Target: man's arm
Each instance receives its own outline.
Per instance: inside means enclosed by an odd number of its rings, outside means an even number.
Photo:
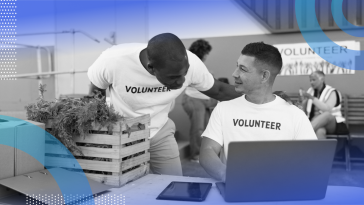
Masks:
[[[210,97],[220,101],[225,101],[237,98],[238,97],[242,96],[242,94],[236,92],[234,86],[224,83],[215,79],[212,88],[206,91],[199,91],[202,93]]]
[[[332,110],[336,103],[337,98],[336,95],[335,90],[333,93],[332,91],[327,101],[325,102],[323,102],[316,98],[313,98],[313,102],[320,110],[324,112],[326,111],[330,111]]]
[[[199,158],[201,166],[205,169],[205,171],[215,179],[218,180],[225,181],[226,173],[226,165],[222,163],[222,162],[218,156],[221,150],[222,153],[222,146],[213,140],[207,137],[203,137],[201,146],[200,151],[200,158]]]
[[[94,96],[95,94],[94,92],[95,90],[100,91],[103,96],[106,96],[106,89],[101,89],[96,86],[91,82],[90,88],[89,90],[89,94],[90,96]]]
[[[335,105],[337,100],[336,94],[334,90],[330,95],[327,101],[325,102],[320,101],[319,99],[313,96],[306,92],[303,93],[303,94],[306,98],[311,99],[314,105],[319,109],[324,112],[327,111],[331,111]]]

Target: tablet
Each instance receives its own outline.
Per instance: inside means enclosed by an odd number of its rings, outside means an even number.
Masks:
[[[165,188],[157,198],[157,199],[162,200],[169,200],[190,201],[203,201],[206,199],[207,195],[211,189],[212,183],[207,183],[185,182],[181,182],[173,181]]]

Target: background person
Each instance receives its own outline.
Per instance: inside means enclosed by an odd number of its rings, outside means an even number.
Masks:
[[[214,110],[207,127],[203,135],[200,158],[200,163],[207,173],[217,180],[225,181],[226,169],[226,165],[220,160],[219,155],[221,151],[227,158],[228,148],[228,144],[233,141],[250,141],[273,140],[286,140],[317,139],[317,138],[308,119],[300,109],[271,92],[276,76],[280,72],[282,65],[282,60],[280,52],[275,47],[260,42],[246,45],[242,51],[237,63],[237,67],[233,75],[235,82],[235,90],[240,93],[245,93],[240,97],[232,100],[219,103]]]
[[[190,156],[190,161],[199,162],[199,152],[201,144],[201,135],[206,127],[211,114],[210,108],[216,106],[217,101],[204,94],[200,92],[196,89],[192,87],[187,87],[184,95],[183,96],[182,105],[185,111],[188,115],[190,120]],[[212,48],[208,41],[200,39],[191,44],[189,50],[204,62],[206,59]]]
[[[322,139],[326,139],[326,134],[348,134],[348,130],[345,124],[345,118],[343,118],[341,111],[341,104],[342,100],[341,93],[337,90],[329,85],[325,84],[325,74],[321,71],[314,71],[309,77],[311,86],[307,92],[302,91],[303,98],[303,108],[305,109],[318,138]]]
[[[168,114],[171,108],[171,103],[189,86],[193,87],[202,92],[210,97],[223,101],[233,99],[240,96],[235,90],[234,87],[215,80],[209,72],[204,64],[197,56],[186,50],[181,40],[173,34],[169,33],[164,33],[153,37],[147,44],[139,43],[120,44],[112,47],[103,52],[90,67],[87,74],[91,82],[90,95],[96,90],[100,90],[104,96],[106,92],[109,87],[111,103],[114,106],[115,110],[125,117],[136,117],[148,114],[151,116],[150,149],[150,167],[152,172],[156,174],[178,175],[182,175],[182,171],[178,147],[174,136],[175,130],[175,124],[168,118]]]

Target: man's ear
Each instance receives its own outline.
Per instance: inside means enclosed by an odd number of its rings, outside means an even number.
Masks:
[[[147,69],[150,74],[155,75],[155,70],[153,66],[149,63],[147,65]]]
[[[262,83],[268,82],[269,79],[271,74],[269,70],[263,70],[262,73]]]

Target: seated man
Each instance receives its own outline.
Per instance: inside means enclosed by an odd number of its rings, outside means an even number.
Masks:
[[[278,49],[270,45],[260,42],[258,43],[251,43],[244,47],[237,62],[237,67],[233,75],[235,82],[235,90],[240,93],[245,93],[242,97],[237,98],[233,100],[222,102],[217,105],[213,112],[208,125],[204,133],[200,153],[200,163],[207,173],[217,180],[225,181],[226,165],[219,158],[220,151],[227,157],[229,142],[234,141],[284,140],[313,139],[317,139],[310,123],[303,111],[271,92],[276,76],[280,72],[282,65],[282,59]]]
[[[321,139],[325,139],[327,134],[348,134],[348,129],[344,123],[345,119],[342,117],[341,108],[341,102],[342,100],[340,92],[334,88],[330,86],[325,84],[325,74],[321,71],[314,71],[310,76],[311,89],[310,87],[307,92],[303,91],[302,95],[304,98],[302,105],[305,110],[309,118],[318,138]]]

